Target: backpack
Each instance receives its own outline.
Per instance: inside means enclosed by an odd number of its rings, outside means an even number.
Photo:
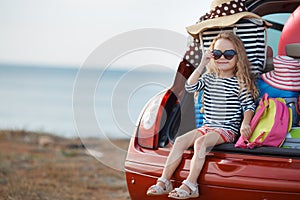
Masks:
[[[259,105],[250,123],[251,129],[253,130],[252,135],[249,140],[248,140],[241,135],[234,147],[243,148],[248,148],[252,149],[256,147],[265,146],[280,147],[284,140],[286,135],[291,127],[291,113],[289,109],[282,98],[269,98],[267,93],[263,95],[263,96],[259,103]]]

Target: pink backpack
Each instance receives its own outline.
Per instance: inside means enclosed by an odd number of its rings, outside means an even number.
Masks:
[[[268,94],[264,94],[264,95],[260,101],[255,113],[250,123],[250,125],[253,131],[252,135],[249,140],[248,140],[241,135],[234,147],[243,148],[248,148],[252,149],[256,147],[264,146],[268,146],[279,147],[281,146],[290,127],[291,126],[290,113],[289,109],[282,98],[268,98]]]

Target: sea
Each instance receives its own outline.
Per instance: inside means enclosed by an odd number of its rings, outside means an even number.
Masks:
[[[5,130],[23,130],[49,133],[60,136],[70,138],[82,137],[89,138],[100,138],[104,137],[115,138],[130,138],[134,132],[134,128],[144,107],[151,98],[170,87],[173,81],[175,74],[175,70],[149,70],[124,68],[120,67],[112,69],[104,69],[100,67],[95,69],[87,69],[71,67],[22,65],[6,64],[0,64],[0,129]]]

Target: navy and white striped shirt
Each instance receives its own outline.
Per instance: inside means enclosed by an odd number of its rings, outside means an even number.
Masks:
[[[185,85],[187,92],[196,92],[202,90],[204,91],[204,118],[203,125],[207,125],[213,128],[221,128],[228,129],[235,132],[236,134],[239,133],[242,118],[245,111],[250,110],[255,111],[255,104],[253,99],[250,94],[247,94],[246,88],[240,90],[237,77],[227,78],[217,78],[214,74],[208,73],[202,76],[196,84],[190,86],[186,81],[186,85]]]

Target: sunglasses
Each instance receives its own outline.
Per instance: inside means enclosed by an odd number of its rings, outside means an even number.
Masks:
[[[225,59],[230,60],[237,54],[236,51],[232,50],[226,50],[223,52],[219,50],[213,50],[212,52],[214,60],[217,60],[221,58],[223,54],[224,56]]]

